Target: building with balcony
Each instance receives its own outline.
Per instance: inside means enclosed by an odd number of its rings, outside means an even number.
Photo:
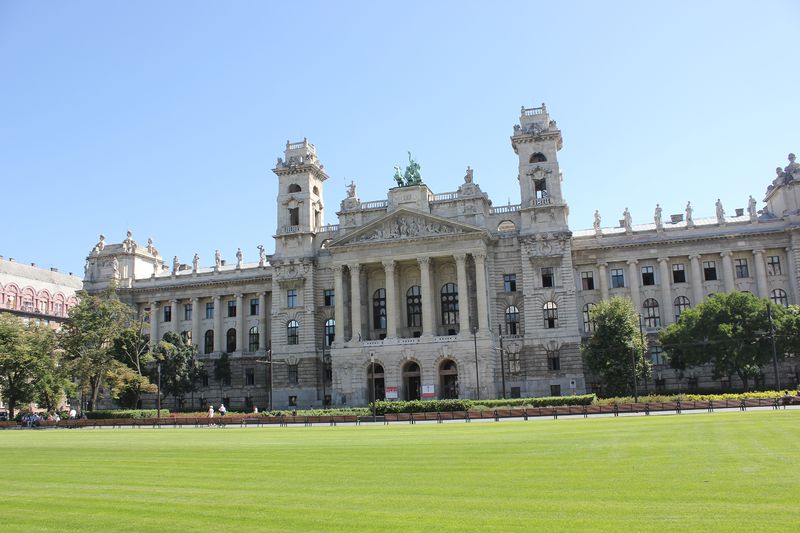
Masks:
[[[106,244],[102,237],[87,258],[85,288],[96,292],[116,281],[121,298],[150,319],[149,338],[158,340],[167,330],[181,333],[197,347],[200,360],[211,362],[227,354],[232,368],[230,382],[218,383],[210,377],[195,396],[196,403],[223,401],[232,408],[311,406],[362,406],[374,397],[391,399],[520,397],[583,393],[600,387],[581,362],[580,343],[592,330],[587,311],[600,300],[619,295],[631,298],[642,313],[643,326],[650,335],[717,291],[747,290],[782,305],[798,302],[797,235],[800,212],[800,170],[793,160],[770,186],[761,211],[751,196],[747,209],[727,216],[719,201],[714,218],[694,218],[692,206],[665,221],[658,207],[650,224],[634,225],[626,208],[619,225],[603,228],[598,212],[593,230],[570,231],[558,160],[563,135],[544,107],[524,108],[509,140],[519,165],[520,204],[495,207],[476,181],[469,166],[456,191],[436,194],[414,172],[414,161],[382,200],[361,201],[352,182],[338,208],[338,225],[324,225],[324,186],[328,177],[311,142],[288,142],[273,171],[279,183],[274,254],[268,257],[260,247],[258,262],[245,263],[241,251],[232,265],[217,255],[212,266],[201,267],[197,255],[190,264],[166,263],[153,245],[139,246],[130,233],[120,244]],[[671,389],[724,386],[699,368],[696,375],[681,375],[666,369],[657,344],[650,351],[656,365],[655,388]]]

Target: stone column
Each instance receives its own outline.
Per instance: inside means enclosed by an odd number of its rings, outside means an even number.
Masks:
[[[797,304],[799,300],[798,299],[798,282],[796,261],[793,248],[787,247],[785,249],[787,260],[787,265],[788,269],[787,276],[789,281],[790,291],[790,304]]]
[[[386,307],[386,326],[387,330],[386,334],[387,338],[395,338],[397,335],[397,307],[396,296],[395,269],[396,263],[392,260],[383,262],[385,277]]]
[[[669,257],[658,258],[660,270],[660,279],[662,299],[661,307],[663,311],[661,318],[662,326],[674,322],[673,302],[670,287],[670,278]]]
[[[174,298],[171,302],[171,309],[172,329],[175,333],[180,334],[180,326],[179,319],[180,321],[179,306],[179,300]]]
[[[266,350],[267,344],[267,316],[268,312],[266,306],[266,291],[259,292],[259,342],[258,349],[262,351]]]
[[[344,341],[345,323],[344,302],[343,275],[343,267],[339,264],[332,267],[334,279],[334,316],[335,324],[334,343],[340,345]]]
[[[754,259],[755,275],[756,279],[758,296],[762,298],[769,298],[767,279],[764,259],[763,255],[765,250],[760,249],[753,251]]]
[[[432,283],[430,269],[431,257],[419,257],[417,260],[420,268],[422,309],[423,335],[429,335],[433,336],[436,334],[435,327],[435,308],[433,304],[434,296],[432,288]]]
[[[734,274],[732,260],[732,252],[728,251],[720,252],[723,274],[724,288],[725,292],[729,293],[735,291]]]
[[[476,280],[477,301],[478,327],[484,334],[489,334],[489,318],[488,299],[486,274],[486,253],[473,253],[473,259],[475,260]]]
[[[244,294],[236,294],[236,310],[237,308],[236,324],[237,336],[236,334],[237,351],[241,353],[245,352],[249,347],[245,346],[245,339],[248,339],[244,332],[245,326],[245,322],[244,317],[245,313],[244,304]]]
[[[632,300],[637,313],[641,313],[642,309],[642,303],[640,293],[640,278],[637,266],[638,264],[638,260],[628,260],[627,262],[629,269],[628,276],[628,280],[630,288],[631,300]]]
[[[469,324],[469,298],[466,268],[466,254],[455,254],[454,258],[456,262],[457,270],[457,277],[459,301],[459,334],[466,335],[470,333]]]
[[[192,325],[192,343],[197,349],[198,353],[200,353],[199,349],[202,343],[202,333],[200,329],[200,298],[195,296],[192,300],[192,313],[191,317]]]
[[[214,352],[222,352],[224,345],[224,338],[222,322],[221,296],[218,295],[213,297],[214,311]]]
[[[607,266],[608,268],[608,263],[604,262],[597,263],[598,271],[598,282],[602,300],[606,300],[609,298],[608,275]]]
[[[360,264],[356,263],[349,266],[351,277],[351,311],[352,323],[351,327],[352,331],[351,341],[361,341],[362,322],[361,313],[361,298],[360,275]]]
[[[700,255],[689,255],[690,265],[690,280],[692,291],[694,301],[690,302],[693,307],[702,303],[704,299],[703,282],[703,275],[700,266]]]
[[[150,304],[150,337],[151,345],[154,349],[159,340],[159,326],[158,328],[159,312],[160,310],[158,302],[152,301]]]

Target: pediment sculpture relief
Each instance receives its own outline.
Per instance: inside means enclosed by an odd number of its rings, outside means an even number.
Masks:
[[[356,238],[351,242],[363,242],[435,236],[463,233],[461,228],[456,227],[425,219],[421,217],[399,217],[388,221]]]

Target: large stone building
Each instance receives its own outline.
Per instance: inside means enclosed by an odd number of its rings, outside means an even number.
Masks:
[[[652,335],[684,311],[719,291],[745,290],[783,304],[798,302],[798,223],[800,219],[800,170],[793,159],[768,189],[762,211],[751,197],[748,207],[729,217],[718,202],[715,218],[693,218],[691,207],[665,221],[658,207],[651,224],[633,225],[626,209],[619,226],[603,228],[597,213],[593,230],[571,232],[558,161],[562,134],[543,106],[523,109],[510,141],[519,163],[520,205],[494,207],[468,170],[457,191],[435,194],[421,181],[414,161],[383,200],[361,201],[352,183],[337,213],[339,225],[323,225],[327,174],[309,141],[287,144],[274,169],[279,185],[274,255],[266,257],[261,247],[259,262],[227,264],[217,255],[214,266],[201,269],[197,255],[191,265],[165,262],[153,245],[139,246],[130,235],[120,244],[106,244],[102,237],[87,259],[85,288],[96,292],[115,280],[121,297],[150,319],[150,337],[157,340],[167,331],[181,332],[197,346],[201,361],[212,361],[228,353],[232,368],[230,383],[219,383],[209,376],[194,401],[224,401],[236,408],[275,406],[365,405],[374,395],[381,398],[537,396],[579,393],[599,387],[584,368],[578,346],[591,330],[587,309],[601,299],[628,295],[641,310],[645,330]],[[720,388],[707,372],[680,374],[665,368],[658,346],[651,348],[657,389]]]

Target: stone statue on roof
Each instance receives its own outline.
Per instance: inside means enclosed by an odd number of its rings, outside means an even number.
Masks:
[[[720,225],[725,223],[725,212],[722,204],[720,199],[718,198],[715,204],[716,210],[716,215],[717,221]]]
[[[748,212],[751,223],[757,221],[757,202],[751,194],[748,201]]]
[[[195,252],[192,263],[193,265],[193,272],[198,272],[199,268],[199,255]]]
[[[654,215],[654,219],[655,225],[657,229],[661,229],[663,227],[662,216],[662,209],[659,204],[657,204],[655,210]]]
[[[356,185],[355,183],[352,179],[351,182],[347,187],[347,197],[350,198],[355,198],[356,196]]]
[[[410,150],[408,153],[409,164],[406,168],[404,175],[405,180],[407,185],[412,186],[421,184],[422,182],[420,171],[420,166],[416,160],[412,156]]]
[[[472,170],[470,166],[468,166],[464,178],[465,183],[472,183],[473,181],[473,168]]]
[[[686,217],[686,223],[687,227],[693,227],[694,225],[693,219],[692,217],[693,213],[693,209],[690,201],[688,201],[686,207],[685,211]]]
[[[783,169],[784,177],[785,181],[788,182],[795,180],[800,180],[800,164],[796,162],[796,156],[793,152],[788,155],[789,164]]]
[[[257,247],[259,251],[259,266],[261,267],[265,266],[266,262],[266,254],[265,247],[261,244]]]
[[[599,212],[599,210],[596,210],[594,214],[594,218],[593,227],[596,234],[599,235],[601,234],[601,216]]]
[[[623,213],[623,224],[626,231],[627,232],[631,232],[632,230],[632,217],[628,208],[626,207]]]

